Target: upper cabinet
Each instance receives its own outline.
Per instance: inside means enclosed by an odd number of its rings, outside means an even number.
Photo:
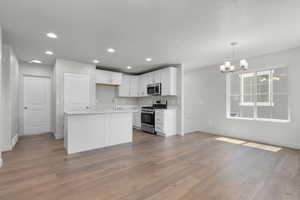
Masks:
[[[114,72],[103,70],[96,70],[96,84],[111,85],[121,85],[122,83],[122,73]]]
[[[141,97],[148,96],[147,93],[147,85],[155,83],[161,83],[161,96],[176,96],[177,94],[177,68],[173,67],[170,67],[159,70],[140,75],[139,78],[139,96]]]
[[[163,69],[158,71],[160,71],[161,79],[161,95],[164,96],[176,96],[177,94],[177,68],[173,67]]]
[[[123,75],[123,78],[122,83],[119,87],[119,96],[122,97],[138,97],[139,95],[139,76],[125,75]]]
[[[139,94],[137,94],[141,97],[147,96],[147,84],[149,84],[149,78],[148,74],[143,74],[139,76]]]
[[[115,72],[108,71],[102,70],[96,70],[96,83],[106,85],[115,85],[119,86],[118,93],[120,97],[143,97],[148,96],[147,91],[147,85],[155,83],[161,83],[161,96],[177,96],[177,68],[173,67],[169,67],[159,70],[158,70],[140,75],[128,75]]]

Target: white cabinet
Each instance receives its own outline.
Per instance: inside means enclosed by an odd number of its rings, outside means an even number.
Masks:
[[[177,109],[156,109],[155,112],[155,131],[156,131],[158,135],[164,136],[168,137],[166,136],[176,135],[177,129],[176,110]]]
[[[147,96],[147,91],[148,79],[150,77],[146,74],[142,74],[144,75],[140,75],[139,78],[139,96],[142,97]]]
[[[138,97],[139,95],[139,77],[137,76],[131,76],[130,81],[130,96],[133,97]]]
[[[127,75],[123,75],[122,79],[122,83],[119,87],[118,89],[119,93],[119,96],[122,97],[130,97],[130,88],[131,76]]]
[[[122,97],[143,97],[148,96],[147,91],[147,86],[150,84],[157,83],[161,83],[161,96],[176,96],[177,94],[177,68],[173,67],[169,67],[164,69],[151,72],[137,76],[123,74],[121,77],[121,82],[122,82],[119,87],[119,96]]]
[[[140,129],[141,127],[141,111],[139,108],[138,112],[134,112],[133,115],[133,126],[136,128]]]
[[[111,78],[112,76],[112,83],[117,85],[121,85],[122,81],[122,73],[112,72],[110,73],[112,73]]]
[[[122,73],[114,72],[103,70],[96,70],[96,82],[97,84],[110,85],[121,85],[122,81]]]
[[[122,97],[138,97],[139,95],[139,77],[137,76],[127,75],[123,75],[122,82],[122,83],[119,87],[119,96]]]
[[[177,94],[177,68],[173,67],[168,67],[170,68],[167,68],[160,70],[161,80],[161,95],[164,96],[176,96]]]

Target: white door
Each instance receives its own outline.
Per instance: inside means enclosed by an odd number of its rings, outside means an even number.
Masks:
[[[38,77],[24,76],[24,134],[27,135],[37,134],[41,133],[50,132],[50,100],[51,102],[50,95],[51,87],[50,82],[50,78],[42,77]]]
[[[77,74],[65,73],[64,76],[64,111],[79,111],[88,110],[90,107],[90,79],[89,75],[81,74]]]

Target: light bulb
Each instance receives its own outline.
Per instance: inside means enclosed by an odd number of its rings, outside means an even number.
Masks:
[[[229,69],[232,73],[235,69],[235,66],[233,65],[231,65]]]
[[[220,71],[223,72],[225,72],[225,65],[221,65],[220,67]]]
[[[226,63],[225,61],[225,66],[226,68],[230,68],[231,64],[228,60]]]
[[[247,70],[248,68],[248,62],[244,59],[240,61],[240,66],[243,70]]]

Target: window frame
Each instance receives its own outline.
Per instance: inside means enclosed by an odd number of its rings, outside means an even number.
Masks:
[[[270,101],[266,102],[258,102],[257,99],[257,91],[256,92],[256,106],[274,106],[273,97],[273,75],[274,71],[273,69],[271,70],[267,70],[257,71],[255,77],[256,75],[256,80],[257,82],[257,77],[261,75],[268,75],[269,77],[268,83],[269,81],[268,87],[269,85],[268,92],[268,100]],[[257,89],[257,88],[256,86],[256,91]]]
[[[240,106],[253,106],[255,105],[255,101],[253,102],[245,102],[244,99],[244,80],[245,78],[254,77],[256,76],[254,72],[249,73],[239,74],[240,80],[241,78],[240,83],[240,92],[241,96],[240,94],[241,97],[240,102]]]
[[[288,98],[288,119],[281,119],[263,118],[258,118],[257,115],[257,107],[260,106],[264,106],[263,104],[259,105],[253,105],[254,106],[254,113],[253,118],[241,117],[234,117],[230,115],[231,109],[231,75],[235,73],[237,72],[234,72],[234,73],[230,73],[226,74],[226,95],[226,119],[233,120],[241,120],[258,121],[265,122],[284,123],[290,123],[291,121],[291,112],[290,108],[289,87],[287,92]],[[274,69],[279,68],[287,68],[288,73],[289,75],[289,71],[288,66],[275,66],[277,67],[267,68],[258,68],[255,70],[250,71],[250,69],[248,73],[255,73],[263,71],[271,71],[272,75],[271,74],[270,80],[272,83],[273,77]],[[273,101],[273,82],[272,84],[272,91],[270,95],[272,96],[272,103],[274,106]],[[289,84],[289,80],[288,78],[288,82]],[[248,106],[252,106],[252,105],[248,105]],[[269,100],[271,100],[270,97]]]

